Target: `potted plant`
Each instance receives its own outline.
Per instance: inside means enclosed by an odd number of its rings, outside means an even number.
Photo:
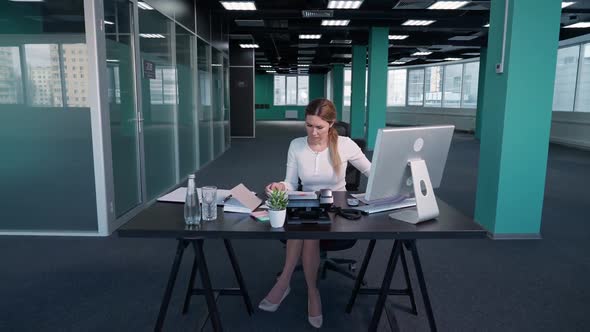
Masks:
[[[286,191],[282,191],[275,188],[270,194],[267,200],[266,204],[269,209],[269,215],[270,223],[273,228],[278,228],[283,227],[285,221],[286,215],[286,209],[288,202],[288,196]]]

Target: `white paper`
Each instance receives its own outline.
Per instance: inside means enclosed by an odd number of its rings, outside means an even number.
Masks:
[[[318,196],[316,192],[310,191],[312,192],[298,191],[288,191],[287,194],[288,194],[288,198],[294,200],[313,200],[318,199]]]
[[[158,201],[167,202],[175,202],[184,203],[186,198],[186,194],[187,188],[185,187],[180,187],[175,190],[169,193],[164,195],[157,199]],[[224,205],[224,200],[227,196],[231,194],[231,190],[221,189],[217,189],[217,196],[216,201],[217,205]],[[197,188],[197,193],[200,201],[202,196],[201,192],[201,188]]]

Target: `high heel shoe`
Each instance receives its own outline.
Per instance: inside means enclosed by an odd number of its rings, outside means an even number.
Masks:
[[[275,304],[271,302],[265,298],[259,303],[258,308],[264,311],[273,312],[275,312],[278,308],[282,302],[287,296],[290,292],[290,287],[288,287],[285,291],[279,303]]]
[[[321,314],[317,316],[310,316],[308,312],[308,320],[309,322],[313,327],[318,329],[321,328],[321,327],[323,323],[323,315]],[[308,301],[308,309],[309,307],[309,299]],[[320,300],[320,307],[321,305],[321,298]],[[320,298],[318,294],[318,299]]]

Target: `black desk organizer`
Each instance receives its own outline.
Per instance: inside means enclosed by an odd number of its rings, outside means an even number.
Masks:
[[[328,209],[323,207],[287,207],[287,224],[330,224],[331,220],[328,213]]]

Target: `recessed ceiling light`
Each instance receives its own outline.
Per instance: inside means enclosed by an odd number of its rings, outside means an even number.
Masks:
[[[255,5],[254,1],[220,1],[221,5],[227,10],[255,10],[257,9]]]
[[[432,52],[428,51],[418,51],[420,52],[416,52],[411,55],[413,56],[426,56],[432,54]]]
[[[409,35],[389,35],[388,38],[390,40],[403,40],[409,37]]]
[[[311,65],[309,64],[298,64],[298,67],[308,67]]]
[[[462,60],[462,58],[453,57],[449,57],[444,59],[446,61],[455,61]]]
[[[138,6],[140,9],[149,10],[153,10],[153,7],[152,7],[146,3],[141,1],[138,2]]]
[[[358,9],[364,1],[348,1],[334,0],[330,0],[328,3],[328,8],[331,9]]]
[[[334,54],[333,57],[338,58],[352,58],[352,54]]]
[[[433,20],[407,20],[407,21],[402,24],[402,25],[407,26],[427,26],[437,21]]]
[[[462,53],[462,55],[471,56],[478,56],[481,54],[478,52],[469,52],[467,53]]]
[[[562,9],[572,5],[576,3],[574,2],[563,1],[561,7]]]
[[[579,22],[574,24],[573,24],[563,27],[566,28],[589,28],[590,26],[590,22]]]
[[[407,62],[399,61],[394,61],[389,64],[398,65],[402,65],[406,63]]]
[[[276,71],[274,70],[267,70],[266,73],[276,73]]]
[[[488,23],[486,24],[482,27],[489,28],[490,26],[490,24]]]
[[[320,34],[300,34],[299,37],[299,39],[320,39],[322,35]]]
[[[106,62],[117,63],[120,61],[116,59],[107,59]]]
[[[243,48],[259,48],[259,45],[257,44],[240,44],[240,47]]]
[[[350,20],[322,20],[321,25],[324,26],[346,26],[349,24]]]
[[[272,66],[270,65],[260,65],[261,68],[272,68]]]
[[[468,4],[468,1],[437,1],[437,2],[433,4],[429,7],[426,9],[437,10],[455,10],[460,8]]]
[[[352,40],[332,40],[331,39],[330,44],[351,44],[352,42]]]
[[[104,24],[109,25],[114,25],[114,23],[110,21],[106,20],[104,20]]]

